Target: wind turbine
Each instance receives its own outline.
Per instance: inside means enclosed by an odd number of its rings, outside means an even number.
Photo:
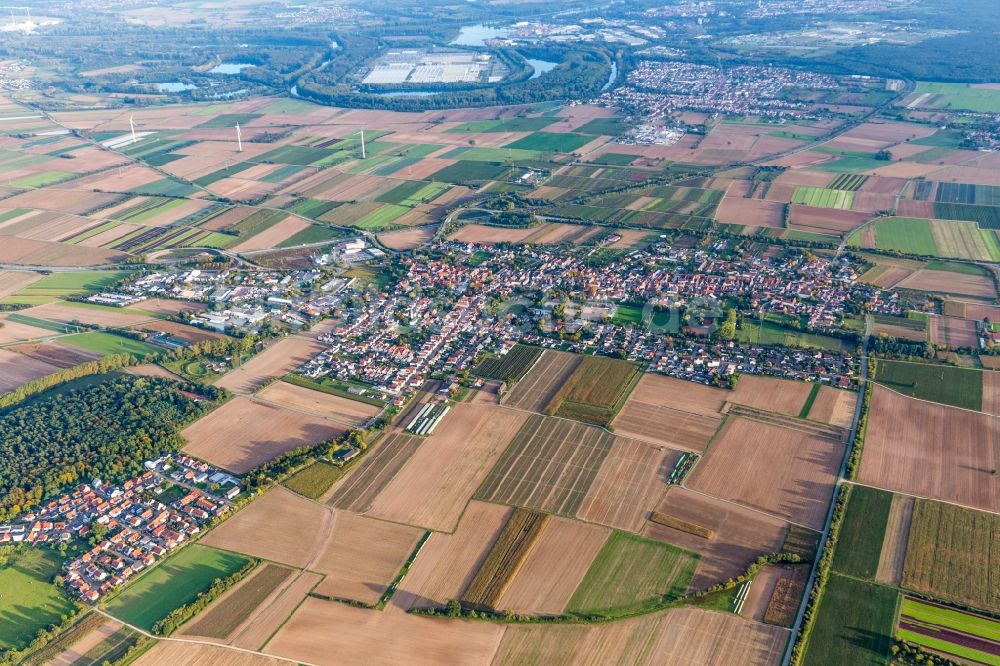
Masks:
[[[239,123],[237,122],[235,127],[238,143],[238,152],[243,152],[243,149],[241,137],[241,129]]]
[[[132,144],[136,144],[137,140],[132,114],[129,119],[132,139]]]

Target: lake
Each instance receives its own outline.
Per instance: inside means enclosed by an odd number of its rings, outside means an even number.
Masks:
[[[531,59],[527,59],[527,61],[532,67],[534,71],[530,78],[532,80],[553,69],[558,65],[558,63],[541,60]]]
[[[490,39],[506,37],[509,33],[508,29],[491,27],[482,24],[462,26],[457,38],[449,43],[453,45],[468,46],[485,46],[485,42]]]
[[[244,69],[257,66],[255,64],[249,63],[222,63],[207,71],[208,73],[217,74],[232,75],[239,74]]]
[[[175,81],[173,82],[163,82],[155,84],[159,92],[172,93],[182,92],[197,89],[198,86],[191,84],[184,83],[179,81]]]

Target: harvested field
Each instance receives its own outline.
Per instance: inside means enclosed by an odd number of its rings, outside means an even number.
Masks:
[[[217,381],[215,385],[237,393],[252,392],[269,380],[286,375],[326,347],[317,340],[303,335],[296,335],[281,339],[248,362],[228,373]]]
[[[296,567],[305,567],[320,553],[332,528],[333,518],[329,509],[301,497],[277,485],[206,535],[199,543]]]
[[[348,599],[371,605],[376,603],[396,576],[424,534],[423,530],[404,525],[390,523],[361,516],[348,512],[336,512],[332,534],[318,558],[310,565],[310,569],[326,575],[324,579],[314,590],[314,594],[341,599]]]
[[[576,369],[581,361],[582,356],[551,350],[546,350],[528,373],[508,394],[504,400],[504,404],[520,409],[537,412],[541,412]]]
[[[780,551],[787,532],[787,524],[781,520],[679,487],[672,487],[657,508],[660,512],[711,530],[713,537],[708,539],[648,521],[641,533],[647,537],[668,542],[702,554],[689,589],[701,590],[740,574],[758,556]]]
[[[538,614],[559,614],[563,612],[570,599],[611,532],[608,528],[553,516],[547,522],[530,553],[525,558],[522,566],[496,604],[498,608],[519,613]]]
[[[859,475],[859,481],[878,487],[928,498],[938,499],[990,511],[1000,511],[1000,481],[990,470],[1000,467],[1000,432],[996,417],[905,397],[881,386],[875,385]]]
[[[623,412],[633,403],[642,403],[659,408],[666,407],[683,412],[711,418],[721,418],[719,413],[726,401],[730,399],[732,393],[729,391],[679,379],[651,373],[647,373],[642,378],[630,395]],[[615,424],[616,430],[621,426],[622,417]]]
[[[0,298],[3,298],[19,291],[37,280],[41,279],[42,275],[38,273],[24,271],[0,270]]]
[[[51,242],[19,238],[12,236],[0,235],[0,263],[13,263],[25,265],[56,266],[96,266],[120,260],[126,256],[117,251]]]
[[[852,391],[836,389],[828,386],[821,386],[817,395],[807,415],[809,419],[848,429],[852,424],[858,398],[858,394]]]
[[[300,604],[321,579],[321,575],[310,572],[302,572],[283,590],[271,600],[266,602],[259,610],[230,640],[233,645],[248,649],[259,650],[280,627]]]
[[[808,568],[803,566],[785,568],[773,587],[761,620],[768,624],[789,628],[793,626],[799,605],[804,594],[809,572]]]
[[[545,223],[537,227],[519,228],[508,228],[482,225],[473,223],[464,226],[449,236],[450,240],[462,242],[490,244],[501,243],[535,243],[556,244],[569,240],[578,241],[581,230],[590,230],[594,228],[571,224],[555,223]]]
[[[830,439],[741,417],[731,417],[724,426],[708,454],[696,467],[688,482],[691,487],[715,496],[743,503],[814,529],[822,527],[843,453],[843,443]]]
[[[505,506],[475,502],[470,502],[454,534],[435,532],[431,534],[391,602],[392,609],[424,608],[442,606],[449,600],[457,600],[463,593],[480,567],[506,523],[513,510]]]
[[[367,512],[375,499],[413,455],[424,440],[414,435],[409,435],[393,430],[383,438],[365,457],[357,469],[335,487],[327,502],[330,506],[362,513]]]
[[[789,210],[789,223],[796,228],[807,231],[840,235],[852,230],[872,217],[868,213],[830,208],[816,208],[795,204],[791,204]]]
[[[181,663],[190,666],[287,666],[289,662],[277,659],[245,652],[239,652],[225,648],[211,645],[170,641],[160,641],[151,649],[133,662],[138,666],[176,666]]]
[[[475,608],[495,609],[498,602],[517,573],[540,535],[548,519],[546,514],[517,507],[508,519],[506,524],[462,595],[461,600],[463,605]]]
[[[377,236],[380,243],[391,249],[398,250],[407,250],[418,247],[431,238],[436,230],[436,226],[423,226],[401,231],[385,233]]]
[[[893,495],[881,550],[878,568],[876,574],[876,581],[899,587],[901,583],[915,500],[907,496]]]
[[[377,497],[369,510],[372,515],[395,521],[441,531],[453,531],[469,499],[525,421],[527,415],[489,404],[456,404],[435,431]]]
[[[191,302],[168,299],[160,299],[156,298],[151,300],[147,299],[136,303],[134,307],[140,310],[156,314],[174,314],[186,312],[200,311],[206,309],[203,304]],[[212,336],[216,338],[223,337],[222,333],[216,333],[200,329],[196,329],[202,334]]]
[[[1000,516],[947,504],[918,499],[915,503],[903,571],[902,586],[919,593],[994,613],[1000,612],[1000,578],[995,574],[1000,568],[1000,555],[996,543],[1000,529]]]
[[[252,574],[211,604],[208,608],[197,616],[194,621],[184,625],[180,633],[184,635],[226,639],[254,614],[258,607],[276,590],[282,587],[295,574],[294,570],[268,563],[263,563]]]
[[[984,275],[970,275],[944,271],[928,270],[924,269],[917,272],[900,282],[897,286],[901,288],[991,299],[995,299],[997,295],[992,279]]]
[[[811,392],[813,385],[809,383],[752,375],[743,376],[736,388],[727,398],[731,402],[766,411],[792,416],[798,416]]]
[[[786,630],[749,621],[732,614],[684,608],[617,622],[587,625],[511,625],[507,630],[493,663],[497,666],[532,664],[544,664],[554,666],[594,666],[614,663],[650,666],[732,666],[734,655],[739,655],[739,663],[748,666],[772,666],[779,663],[788,634]]]
[[[279,381],[270,385],[257,394],[256,398],[295,410],[304,411],[323,418],[329,419],[350,427],[362,426],[381,411],[378,407],[361,402]]]
[[[166,379],[177,381],[185,381],[183,378],[156,364],[148,363],[128,368],[130,373],[142,376],[153,377],[160,377]]]
[[[696,384],[652,374],[645,374],[614,421],[615,432],[623,435],[647,440],[690,451],[703,451],[722,422],[721,416],[711,413],[711,409],[725,393]],[[687,387],[704,396],[706,402],[698,406],[700,413],[686,411],[670,406],[676,404],[671,398],[671,390],[679,390]]]
[[[1000,372],[995,371],[984,371],[982,379],[982,412],[996,416],[1000,416]]]
[[[156,321],[139,325],[133,328],[158,334],[164,334],[172,338],[176,338],[190,344],[210,340],[224,339],[225,335],[190,326],[170,321]]]
[[[479,499],[534,508],[549,512],[572,515],[580,508],[614,442],[614,437],[602,430],[581,424],[535,415],[527,419],[474,496]]]
[[[57,334],[55,331],[18,322],[7,319],[5,314],[0,313],[0,345],[29,340],[36,340],[51,337]]]
[[[11,391],[28,382],[56,372],[61,368],[43,361],[0,348],[0,393]]]
[[[290,215],[283,220],[233,247],[234,252],[269,249],[273,248],[300,232],[312,226],[310,223],[298,217]]]
[[[184,451],[208,462],[238,474],[243,474],[257,466],[299,446],[315,444],[333,439],[346,432],[347,428],[326,419],[278,407],[243,396],[238,396],[183,430],[181,434],[187,441]]]
[[[368,666],[372,663],[373,649],[377,649],[378,661],[387,664],[489,664],[507,627],[493,623],[431,618],[396,612],[378,612],[308,597],[266,646],[266,652],[307,663]],[[350,627],[349,631],[335,629]]]
[[[781,228],[783,224],[784,210],[785,206],[782,202],[754,199],[749,199],[726,196],[715,211],[715,220],[724,223],[760,227]]]
[[[792,569],[776,565],[769,565],[761,569],[753,579],[740,615],[758,622],[763,622],[779,582],[790,577],[793,571]],[[775,608],[775,614],[787,616],[787,610]],[[794,599],[792,610],[792,622],[796,611],[798,599]],[[788,626],[783,623],[771,622],[780,626]],[[804,567],[798,567],[805,570],[808,578],[808,569]]]
[[[931,343],[948,347],[953,349],[963,347],[974,348],[978,347],[978,337],[976,329],[976,322],[952,317],[942,317],[935,315],[930,315],[929,324]]]
[[[126,308],[105,307],[87,304],[76,304],[67,302],[58,301],[25,309],[18,312],[19,315],[61,323],[69,323],[75,321],[102,326],[119,327],[125,327],[154,319],[154,315],[148,315]]]
[[[675,451],[641,441],[616,437],[613,445],[576,515],[581,519],[634,532],[639,531],[650,508],[654,507],[664,492],[666,479],[681,455]]]
[[[67,648],[48,662],[48,666],[70,666],[90,663],[85,657],[93,651],[97,650],[108,640],[109,647],[118,641],[116,635],[124,626],[121,622],[93,614],[73,626],[71,634],[79,634]],[[21,662],[27,666],[33,666],[42,662],[36,662],[38,654]],[[64,640],[65,633],[59,640]],[[96,626],[91,627],[96,621]]]
[[[52,365],[58,368],[69,368],[83,363],[101,358],[100,354],[89,352],[75,348],[62,345],[54,341],[50,341],[39,344],[28,344],[12,346],[5,348],[9,351],[14,351],[26,357]]]

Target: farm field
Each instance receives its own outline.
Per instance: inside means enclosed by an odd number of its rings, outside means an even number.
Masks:
[[[237,652],[214,645],[160,641],[134,662],[139,666],[175,666],[179,664],[201,664],[215,666],[285,666],[287,661],[254,654]]]
[[[804,186],[800,186],[795,188],[791,198],[791,203],[800,204],[821,208],[832,208],[844,210],[850,210],[854,201],[854,191]]]
[[[543,351],[541,348],[518,344],[503,356],[485,358],[475,367],[474,372],[477,376],[511,382],[519,380],[524,376],[539,357]]]
[[[914,506],[903,570],[902,586],[915,592],[994,613],[1000,612],[1000,582],[995,575],[984,575],[984,572],[995,572],[1000,563],[995,543],[1000,527],[1000,516],[933,501],[917,499]]]
[[[574,372],[582,357],[564,352],[545,350],[529,372],[515,386],[504,399],[504,404],[520,409],[537,412],[542,411],[561,387]]]
[[[265,562],[253,573],[219,598],[193,620],[184,625],[180,633],[184,635],[226,639],[257,611],[258,607],[276,590],[292,577],[293,570]]]
[[[318,416],[332,420],[349,427],[361,426],[379,413],[379,408],[359,401],[313,390],[285,382],[280,381],[272,384],[256,394],[256,398],[296,410],[305,411]]]
[[[811,420],[818,421],[846,429],[851,427],[859,394],[852,391],[836,389],[822,385],[808,412],[807,417]]]
[[[237,396],[183,430],[181,434],[188,443],[184,448],[185,452],[240,475],[287,451],[303,445],[310,445],[333,439],[347,431],[347,427],[317,416],[274,406],[268,403],[244,396]]]
[[[1000,648],[997,644],[1000,628],[996,620],[907,596],[902,601],[897,631],[898,637],[937,652],[960,659],[967,659],[973,662],[996,665],[1000,663]]]
[[[12,352],[5,349],[0,349],[0,393],[12,391],[23,384],[38,378],[46,376],[58,371],[58,367],[49,363]]]
[[[597,525],[592,525],[551,515],[545,524],[532,549],[526,555],[521,566],[496,604],[498,608],[519,613],[538,614],[558,614],[563,613],[571,597],[610,535],[611,530]]]
[[[530,415],[474,495],[476,499],[528,507],[564,515],[573,515],[581,506],[614,442],[614,437],[604,431],[584,425],[537,415]]]
[[[818,611],[818,616],[808,641],[804,663],[835,666],[845,663],[861,665],[868,664],[885,664],[892,642],[899,592],[893,589],[853,579],[831,572]]]
[[[983,409],[983,372],[978,370],[944,365],[936,365],[888,360],[878,360],[875,367],[874,380],[899,393],[912,397],[970,410],[979,411]]]
[[[843,453],[843,443],[831,439],[742,417],[730,417],[713,443],[708,455],[698,464],[690,478],[689,486],[718,497],[740,502],[814,529],[821,528],[833,490],[833,486]],[[747,451],[754,451],[755,455],[747,457]]]
[[[59,558],[51,551],[33,547],[13,554],[8,562],[0,566],[0,650],[20,649],[28,645],[38,631],[52,624],[58,624],[61,616],[70,612],[74,606],[50,580],[60,571]]]
[[[765,555],[782,550],[789,528],[786,522],[751,509],[698,493],[682,487],[671,487],[655,509],[660,514],[674,518],[689,526],[709,531],[710,538],[684,531],[647,520],[641,532],[643,536],[669,543],[701,555],[689,589],[698,591],[738,575],[759,555]]]
[[[368,512],[372,515],[390,520],[442,531],[453,531],[466,504],[503,451],[525,421],[527,415],[489,404],[462,404],[454,406],[435,431],[377,496]]]
[[[640,381],[613,422],[616,433],[650,441],[681,449],[693,451],[703,451],[722,422],[722,416],[711,413],[711,408],[719,397],[706,387],[694,385],[696,394],[703,388],[707,400],[701,413],[688,411],[672,406],[677,404],[672,398],[670,390],[678,380],[647,373]]]
[[[506,523],[462,595],[461,604],[474,609],[495,609],[510,583],[519,570],[541,533],[549,516],[539,512],[521,508],[515,508]]]
[[[1000,510],[1000,480],[989,471],[998,466],[997,422],[992,416],[912,399],[880,386],[875,386],[858,478],[863,483],[881,488],[923,497],[953,502],[966,506],[994,511]]]
[[[323,345],[316,340],[308,337],[296,335],[281,339],[241,366],[234,369],[215,382],[216,386],[238,393],[252,392],[271,379],[283,376],[290,372],[323,349]]]
[[[921,82],[917,83],[916,91],[905,101],[909,105],[921,107],[965,109],[983,113],[995,113],[1000,112],[1000,91],[990,87],[964,83]]]
[[[200,542],[205,545],[295,567],[304,567],[320,553],[333,525],[333,514],[324,506],[300,497],[280,486],[270,490],[206,535]]]
[[[563,385],[558,389],[545,408],[545,413],[603,426],[609,424],[624,403],[633,385],[639,380],[644,371],[637,364],[601,356],[585,356]]]
[[[108,612],[126,622],[140,627],[148,631],[158,621],[165,617],[176,608],[191,602],[217,579],[231,575],[248,563],[251,559],[235,553],[229,553],[195,544],[184,547],[180,551],[138,578],[121,593],[107,603]]]
[[[663,597],[679,597],[685,592],[693,576],[698,559],[697,554],[660,542],[615,530],[609,537],[568,604],[568,609],[581,612],[602,609],[641,607],[646,602]]]
[[[375,499],[424,442],[420,437],[393,431],[386,435],[375,445],[374,450],[367,453],[362,461],[350,475],[335,487],[327,502],[330,506],[362,513],[367,512]]]
[[[140,341],[113,334],[98,331],[76,334],[62,338],[64,343],[103,355],[122,354],[130,354],[141,360],[149,356],[162,353],[165,349]]]
[[[859,485],[852,487],[846,515],[842,524],[839,538],[833,561],[833,570],[846,575],[867,580],[874,579],[879,568],[883,544],[893,498],[891,493]]]
[[[343,469],[324,461],[318,461],[297,472],[282,482],[285,487],[310,499],[317,500],[324,496],[334,483],[343,477],[345,473]]]
[[[799,416],[814,387],[811,383],[802,382],[752,375],[744,376],[727,398],[730,402],[762,410],[790,416]]]

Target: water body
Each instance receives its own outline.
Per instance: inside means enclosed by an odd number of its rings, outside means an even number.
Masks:
[[[534,71],[529,80],[534,79],[545,73],[550,71],[556,67],[558,63],[548,61],[531,59],[527,59],[527,61],[532,67]]]
[[[177,93],[197,89],[198,86],[191,84],[184,83],[179,81],[175,81],[173,82],[163,82],[155,84],[159,92],[170,93]]]
[[[391,98],[406,97],[424,97],[439,94],[435,91],[393,91],[395,92],[373,93],[375,96]]]
[[[255,64],[249,63],[222,63],[207,71],[210,73],[215,74],[234,75],[238,74],[244,69],[257,66]]]
[[[485,42],[490,39],[507,37],[509,33],[508,29],[492,27],[480,24],[462,27],[457,38],[449,43],[452,45],[480,47],[485,46]]]
[[[602,92],[608,89],[615,81],[617,77],[618,73],[617,63],[612,61],[611,65],[611,69],[608,80],[601,90]]]

